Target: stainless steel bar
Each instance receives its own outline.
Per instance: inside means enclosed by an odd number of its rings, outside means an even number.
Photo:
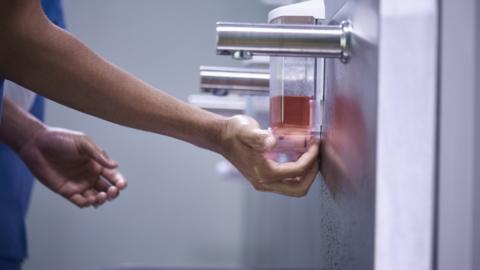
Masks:
[[[190,104],[194,105],[206,110],[212,111],[226,115],[233,115],[241,113],[244,113],[247,108],[247,103],[245,97],[239,96],[231,96],[223,97],[201,94],[196,94],[192,95],[189,95],[188,100]]]
[[[207,92],[219,95],[224,95],[231,91],[236,92],[246,92],[252,94],[261,94],[268,95],[269,91],[269,85],[270,75],[268,70],[258,69],[233,68],[217,67],[212,67],[202,66],[200,69],[200,87],[203,92]]]
[[[310,57],[325,57],[338,58],[346,60],[350,57],[350,45],[351,25],[347,21],[339,25],[299,25],[265,24],[227,23],[219,22],[217,25],[217,54],[222,55],[239,55],[239,51],[247,55],[291,56]]]

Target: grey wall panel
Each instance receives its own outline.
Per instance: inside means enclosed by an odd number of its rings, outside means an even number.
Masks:
[[[249,192],[245,207],[244,234],[245,264],[249,269],[266,268],[317,269],[327,258],[320,256],[322,244],[321,221],[325,215],[323,198],[329,196],[321,182],[317,181],[312,187],[311,192],[304,198],[288,198],[273,194],[261,194],[257,192]]]
[[[348,19],[352,21],[354,26],[353,49],[352,60],[346,65],[337,60],[326,60],[326,133],[322,151],[321,169],[328,191],[322,195],[322,225],[319,232],[322,237],[320,255],[322,259],[321,269],[373,269],[374,255],[375,178],[375,168],[377,120],[378,42],[378,1],[361,0],[363,1],[349,1],[334,18],[333,23]]]
[[[475,39],[478,29],[474,29],[477,20],[474,7],[478,1],[472,0],[453,1],[449,0],[442,0],[442,27],[441,78],[440,164],[439,195],[439,229],[438,270],[445,270],[453,269],[464,270],[479,269],[473,265],[474,259],[479,253],[474,253],[475,237],[474,211],[476,207],[475,186],[479,179],[477,173],[478,164],[475,160],[475,147],[478,143],[478,139],[475,135],[475,124],[478,119],[476,99],[478,93],[476,73],[478,49]]]
[[[306,199],[289,199],[276,196],[266,196],[262,194],[249,194],[247,199],[245,243],[247,265],[254,267],[309,267],[315,269],[373,269],[374,255],[375,170],[377,105],[378,59],[378,1],[351,1],[335,17],[334,24],[344,19],[351,19],[355,25],[354,54],[351,62],[344,64],[337,60],[328,60],[326,73],[327,123],[327,133],[322,154],[322,172],[325,178],[319,177]],[[326,1],[327,10],[330,19],[345,1]]]
[[[474,269],[480,269],[480,256],[478,256],[480,253],[480,141],[477,139],[480,138],[480,53],[476,52],[476,72],[475,74],[476,82],[475,86],[476,100],[475,106],[476,110],[475,115],[475,124],[476,128],[475,135],[475,147],[476,151],[475,158],[475,204],[474,242],[474,247],[473,254],[478,254],[474,258]],[[475,16],[476,20],[475,29],[476,41],[475,48],[480,48],[480,4],[478,1],[475,3],[476,7],[476,14]]]

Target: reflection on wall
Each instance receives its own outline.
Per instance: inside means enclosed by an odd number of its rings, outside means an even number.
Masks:
[[[327,101],[333,103],[333,108],[332,115],[325,139],[322,145],[322,159],[323,159],[321,171],[326,180],[329,187],[334,194],[341,190],[349,192],[353,192],[360,187],[362,183],[357,182],[365,178],[365,171],[368,167],[367,160],[364,155],[368,150],[367,145],[367,139],[365,122],[363,113],[356,101],[346,96],[338,95]]]

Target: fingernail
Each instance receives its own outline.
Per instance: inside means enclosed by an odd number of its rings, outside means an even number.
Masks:
[[[120,177],[120,178],[117,182],[116,186],[120,189],[124,189],[127,185],[127,182],[122,178],[124,177]]]

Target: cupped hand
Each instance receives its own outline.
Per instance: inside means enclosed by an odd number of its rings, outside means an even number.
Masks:
[[[268,158],[268,152],[274,148],[276,142],[274,137],[270,131],[260,129],[259,124],[253,119],[247,116],[238,115],[228,119],[225,125],[222,136],[222,154],[228,160],[245,176],[256,190],[261,191],[273,192],[289,196],[298,197],[305,196],[315,179],[318,172],[318,156],[319,148],[318,143],[312,144],[308,151],[299,157],[297,161],[280,164]]]
[[[108,200],[113,200],[118,196],[120,191],[126,187],[127,182],[117,170],[118,164],[107,156],[105,152],[96,145],[84,134],[62,129],[56,129],[48,128],[40,131],[20,149],[19,154],[29,168],[39,181],[53,191],[59,194],[76,205],[81,208],[92,206],[100,206]]]

